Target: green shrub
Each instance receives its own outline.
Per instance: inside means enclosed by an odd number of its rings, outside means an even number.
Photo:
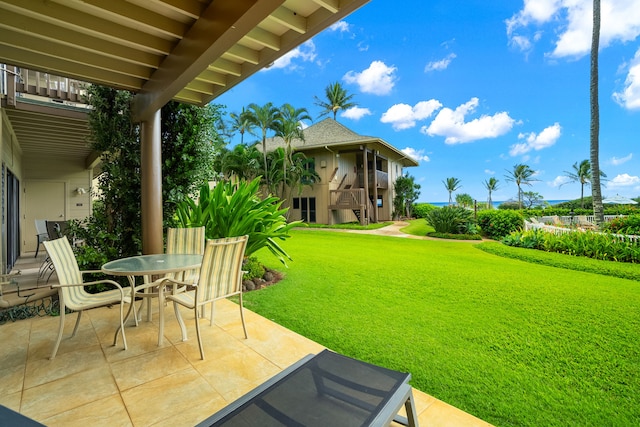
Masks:
[[[413,205],[413,209],[414,217],[417,218],[426,218],[427,214],[431,211],[435,209],[439,209],[439,208],[431,204],[425,203],[418,203]]]
[[[625,217],[616,218],[609,222],[602,225],[602,230],[610,232],[615,234],[636,235],[640,235],[640,215],[636,214]]]
[[[428,224],[432,226],[437,233],[460,234],[466,233],[469,228],[468,224],[473,222],[472,212],[461,207],[453,206],[448,206],[430,211],[425,218]]]
[[[498,240],[506,236],[510,233],[522,229],[524,225],[524,220],[522,215],[520,212],[512,210],[488,210],[478,212],[477,217],[477,222],[483,232],[487,237]]]
[[[640,263],[640,245],[627,239],[622,239],[611,234],[593,232],[589,231],[585,232],[576,231],[567,233],[557,234],[540,230],[531,230],[523,232],[519,231],[510,233],[500,241],[504,244],[510,246],[544,250],[544,251],[603,260],[633,263]]]
[[[612,261],[590,259],[582,257],[578,258],[557,253],[551,253],[543,251],[512,247],[496,242],[483,242],[475,245],[475,247],[485,252],[508,258],[516,259],[531,263],[545,265],[578,271],[600,274],[612,277],[616,277],[638,281],[638,266],[633,264],[623,263]]]
[[[219,183],[211,190],[208,184],[203,184],[200,189],[199,198],[197,202],[188,197],[178,204],[176,211],[178,223],[183,227],[192,227],[205,226],[207,239],[249,235],[246,252],[247,257],[265,246],[270,252],[286,265],[285,258],[291,259],[275,239],[283,240],[290,237],[289,232],[293,227],[300,225],[301,221],[288,223],[285,216],[287,209],[280,209],[282,201],[275,197],[269,196],[262,200],[259,196],[260,177],[251,182],[241,181],[237,183],[223,182]]]
[[[533,249],[542,249],[546,240],[547,233],[539,229],[534,229],[530,230],[513,232],[501,239],[501,243],[511,246]]]
[[[263,265],[259,262],[257,258],[252,256],[245,259],[242,268],[246,272],[243,276],[243,280],[250,280],[256,278],[261,278],[265,273],[265,269]]]

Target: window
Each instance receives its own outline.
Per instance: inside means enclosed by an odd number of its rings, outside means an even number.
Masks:
[[[304,168],[307,174],[303,175],[301,180],[301,184],[308,185],[315,183],[315,179],[314,178],[316,174],[315,162],[315,158],[307,158],[304,164]]]
[[[293,198],[293,209],[297,210],[300,209],[300,198]]]
[[[312,223],[316,223],[316,201],[315,197],[310,197],[308,198],[300,198],[301,212],[301,220],[305,222]]]

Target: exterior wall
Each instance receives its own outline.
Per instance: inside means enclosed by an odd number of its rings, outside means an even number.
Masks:
[[[328,210],[330,190],[335,190],[350,185],[354,188],[360,187],[364,183],[359,182],[358,171],[362,166],[361,152],[348,152],[339,154],[330,147],[313,150],[303,150],[306,156],[315,160],[316,171],[322,180],[311,187],[305,186],[300,194],[295,189],[290,199],[297,198],[315,198],[316,206],[316,223],[323,224],[332,224],[354,222],[358,220],[354,213],[349,210]],[[388,188],[378,188],[378,196],[382,197],[382,207],[378,208],[378,221],[384,221],[392,220],[393,211],[394,183],[398,176],[403,175],[403,168],[401,163],[393,159],[394,153],[390,152],[381,152],[383,168],[388,175]],[[293,209],[294,205],[292,201],[291,205],[287,205],[290,209],[289,220],[297,220],[302,219],[302,209]],[[373,190],[369,194],[373,198]],[[369,154],[370,161],[373,155]]]
[[[2,107],[0,105],[0,164],[3,166],[0,180],[2,187],[0,190],[0,218],[1,216],[0,227],[1,234],[0,241],[0,273],[5,273],[5,261],[7,257],[7,238],[8,234],[7,225],[8,219],[7,202],[7,172],[10,171],[22,184],[21,152],[15,136],[12,130],[8,119]]]
[[[0,106],[0,159],[5,168],[4,172],[2,194],[2,236],[0,242],[0,264],[4,264],[7,252],[7,203],[6,176],[7,170],[14,174],[19,181],[19,212],[20,216],[19,225],[20,240],[19,245],[21,253],[34,251],[36,243],[34,219],[67,220],[85,218],[91,214],[91,197],[92,171],[86,168],[82,162],[73,162],[61,157],[57,158],[45,157],[34,159],[25,159],[4,110]],[[29,189],[45,184],[59,185],[62,190],[54,204],[62,206],[53,213],[51,200],[45,203],[39,198],[32,197]],[[85,189],[86,193],[80,194],[75,190],[79,188]]]
[[[91,214],[91,199],[92,171],[85,169],[84,165],[61,158],[57,158],[53,161],[42,159],[29,160],[24,166],[23,196],[22,205],[26,210],[21,223],[23,252],[33,251],[36,245],[34,219],[59,220],[84,219]],[[40,191],[45,185],[60,189],[56,197],[63,200],[52,200],[48,202],[42,196]],[[85,189],[86,193],[80,194],[76,191],[79,187]],[[56,209],[52,209],[53,204],[60,207]]]

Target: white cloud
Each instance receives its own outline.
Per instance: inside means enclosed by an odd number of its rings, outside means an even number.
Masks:
[[[421,101],[412,107],[407,104],[396,104],[389,108],[386,112],[382,114],[380,121],[383,123],[391,123],[394,130],[402,130],[411,128],[416,125],[416,121],[425,119],[432,115],[436,111],[443,106],[441,103],[434,99],[426,101]]]
[[[637,176],[632,176],[626,173],[620,174],[611,180],[607,182],[607,188],[614,188],[627,187],[636,185],[640,184],[640,178]]]
[[[331,25],[329,28],[330,31],[349,32],[350,30],[350,25],[345,21],[341,20]]]
[[[388,95],[394,87],[396,78],[395,73],[397,68],[393,66],[388,66],[381,61],[373,61],[368,68],[360,72],[350,71],[343,76],[343,80],[348,83],[356,83],[362,92],[377,95]]]
[[[630,110],[633,109],[640,109],[640,50],[639,48],[634,57],[628,65],[628,73],[624,85],[624,89],[620,92],[614,92],[613,97],[615,101],[625,108]]]
[[[444,70],[448,67],[452,60],[456,58],[456,56],[453,52],[441,60],[429,62],[425,67],[425,72],[436,71],[440,71]]]
[[[516,48],[521,51],[525,52],[531,50],[531,49],[533,45],[529,39],[529,38],[522,36],[517,35],[512,37],[511,37],[509,41],[510,46],[512,46]]]
[[[465,116],[475,110],[479,103],[479,99],[474,97],[466,103],[459,106],[454,110],[447,108],[441,109],[438,114],[429,126],[422,126],[421,132],[430,136],[444,136],[446,144],[466,143],[481,139],[490,138],[494,138],[505,134],[510,131],[516,121],[505,112],[496,113],[492,116],[483,115],[479,118],[474,119],[465,123]]]
[[[429,162],[430,158],[426,155],[424,154],[424,150],[418,150],[408,147],[404,148],[406,149],[401,150],[403,153],[416,160],[419,161]]]
[[[266,71],[273,69],[283,69],[294,70],[300,67],[298,66],[295,60],[299,60],[303,62],[314,62],[317,56],[315,45],[312,40],[309,40],[276,60],[270,67],[262,69]]]
[[[570,182],[569,178],[565,176],[557,176],[553,181],[548,183],[549,186],[557,188],[557,187],[561,187],[561,186]]]
[[[365,116],[372,115],[372,112],[367,108],[353,107],[343,111],[339,116],[354,120],[358,120]]]
[[[632,152],[630,154],[622,158],[613,157],[607,162],[612,165],[617,166],[625,163],[631,160],[633,156]]]
[[[538,151],[542,149],[547,148],[555,144],[561,135],[561,127],[558,122],[546,128],[538,134],[533,132],[525,134],[526,133],[521,133],[517,136],[519,140],[524,140],[524,142],[512,145],[510,151],[510,156],[516,156],[521,155],[533,150]]]
[[[589,53],[591,44],[592,20],[592,0],[525,0],[523,9],[506,21],[507,33],[511,45],[526,50],[531,49],[531,37],[526,34],[530,25],[543,26],[550,23],[553,27],[549,32],[557,36],[554,50],[550,53],[550,57],[581,57]],[[616,41],[626,42],[634,40],[640,33],[640,9],[636,0],[602,0],[601,7],[601,20],[600,47],[604,48]],[[539,32],[532,37],[534,42],[539,37]]]
[[[485,169],[484,172],[485,173],[489,175],[495,175],[496,172],[492,170],[488,169]]]

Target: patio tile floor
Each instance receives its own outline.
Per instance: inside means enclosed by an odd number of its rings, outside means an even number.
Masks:
[[[67,316],[65,333],[56,358],[52,361],[48,359],[57,331],[59,318],[55,317],[38,317],[0,325],[0,383],[0,404],[10,408],[49,426],[193,426],[309,353],[319,353],[325,347],[245,309],[249,339],[244,339],[237,305],[227,300],[217,302],[215,324],[210,327],[208,320],[201,319],[206,360],[200,360],[193,318],[187,310],[183,312],[189,339],[183,343],[171,304],[166,307],[164,345],[157,347],[158,315],[155,311],[152,322],[142,321],[138,327],[126,326],[128,349],[124,352],[120,336],[116,346],[111,345],[118,320],[118,307],[89,310],[83,315],[78,333],[74,338],[69,338],[76,318],[75,313]],[[414,394],[420,426],[490,426],[485,422],[415,389]],[[34,258],[32,254],[26,254],[15,267],[22,270],[21,287],[35,279],[42,257]]]

